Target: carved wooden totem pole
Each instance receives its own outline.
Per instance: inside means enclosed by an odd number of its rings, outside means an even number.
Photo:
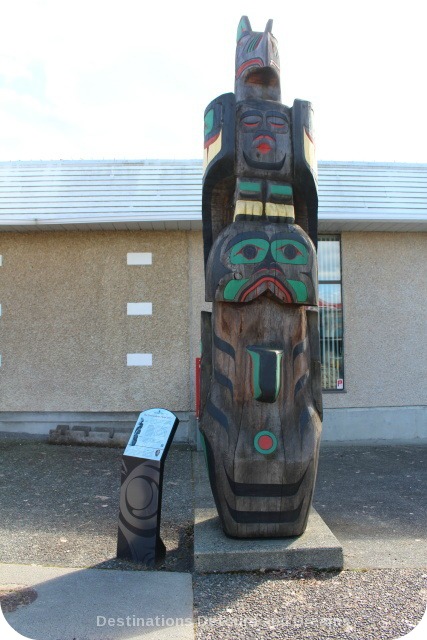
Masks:
[[[213,494],[224,531],[233,537],[278,537],[299,535],[305,530],[316,477],[322,414],[318,320],[318,301],[316,245],[317,239],[317,180],[312,127],[312,110],[309,102],[296,100],[291,108],[281,104],[279,57],[270,19],[264,32],[253,32],[245,15],[238,25],[236,60],[235,93],[220,95],[205,110],[205,135],[203,199],[203,228],[206,286],[206,300],[213,302],[213,313],[202,313],[201,431]]]

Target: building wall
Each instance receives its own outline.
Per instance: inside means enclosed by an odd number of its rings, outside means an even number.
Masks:
[[[189,329],[190,341],[190,407],[195,408],[195,359],[200,356],[200,340],[201,310],[210,311],[212,308],[212,303],[205,301],[204,261],[203,254],[203,247],[202,232],[189,232],[189,311],[190,325]]]
[[[204,299],[202,232],[190,231],[117,231],[0,233],[0,301],[2,313],[0,320],[0,388],[1,404],[0,425],[9,425],[15,414],[33,412],[29,419],[42,423],[49,412],[53,423],[67,420],[67,412],[74,412],[86,420],[89,414],[98,414],[101,424],[111,412],[128,414],[133,421],[137,412],[151,406],[162,406],[176,412],[193,412],[195,407],[195,359],[200,353],[200,311],[211,307]],[[345,392],[324,393],[324,439],[346,439],[427,437],[426,277],[427,251],[425,233],[342,233],[342,263],[345,345]],[[127,303],[152,302],[152,315],[127,316]],[[129,252],[152,253],[152,265],[131,266],[126,263]],[[152,354],[152,366],[127,366],[127,354]]]
[[[324,393],[324,405],[329,408],[352,407],[401,407],[411,405],[427,405],[427,346],[426,335],[427,325],[426,302],[427,292],[426,275],[427,253],[426,233],[384,233],[342,233],[342,271],[344,318],[344,341],[345,393]]]
[[[414,439],[427,437],[427,340],[426,285],[427,233],[348,232],[342,234],[342,277],[344,312],[344,348],[345,392],[324,392],[324,440]],[[196,292],[191,306],[192,322],[190,334],[199,336],[199,308],[210,308],[203,301],[202,235],[194,233],[192,239],[194,262],[190,280]]]
[[[427,345],[426,281],[427,246],[425,233],[378,233],[374,232],[356,233],[342,233],[342,272],[344,315],[344,346],[345,392],[327,392],[323,394],[325,411],[322,436],[324,440],[414,440],[427,438]]]
[[[76,412],[138,411],[151,406],[165,406],[173,411],[187,411],[190,407],[189,318],[188,296],[189,280],[188,260],[189,241],[187,232],[90,232],[1,233],[0,238],[0,254],[3,258],[0,273],[2,316],[0,320],[0,352],[3,356],[0,371],[0,391],[3,412],[24,411]],[[152,302],[152,316],[127,316],[127,302]],[[128,266],[127,252],[152,252],[152,265]],[[127,354],[152,354],[152,366],[127,366]]]

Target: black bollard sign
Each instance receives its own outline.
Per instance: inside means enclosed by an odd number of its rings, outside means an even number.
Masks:
[[[153,566],[164,557],[166,550],[160,536],[161,505],[164,462],[179,422],[178,418],[170,411],[158,408],[142,412],[137,421],[123,455],[122,466],[119,522],[118,529],[117,557],[143,563],[149,566]]]

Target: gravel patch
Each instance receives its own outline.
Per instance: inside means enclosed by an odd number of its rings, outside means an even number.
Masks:
[[[383,570],[328,572],[315,572],[311,570],[288,572],[277,571],[263,574],[230,574],[196,575],[194,581],[195,617],[197,625],[196,640],[258,640],[262,638],[286,640],[328,639],[333,640],[393,640],[405,635],[419,623],[426,609],[427,594],[426,573],[420,570],[389,569]]]
[[[49,445],[45,439],[15,437],[0,438],[0,484],[2,517],[0,527],[0,562],[80,567],[112,568],[134,570],[145,569],[143,565],[116,559],[117,531],[119,507],[120,476],[122,449],[56,445]],[[167,549],[166,559],[157,569],[172,571],[190,571],[192,567],[193,547],[193,518],[191,449],[183,447],[172,447],[166,460],[164,478],[161,535]]]
[[[37,593],[34,589],[25,587],[26,586],[19,588],[15,586],[8,587],[6,585],[0,588],[0,605],[3,613],[10,613],[16,611],[18,607],[28,605],[35,601],[37,597]]]
[[[422,618],[427,604],[426,519],[427,446],[353,446],[322,447],[314,505],[344,547],[348,569],[341,572],[295,571],[194,575],[195,622],[197,640],[258,640],[262,638],[288,640],[394,640],[408,634]],[[0,524],[0,562],[54,566],[145,570],[145,566],[116,559],[117,529],[122,449],[47,444],[46,438],[0,434],[0,494],[2,518]],[[168,553],[159,569],[169,571],[193,571],[193,501],[192,452],[190,447],[171,447],[165,466],[161,535]],[[17,585],[3,586],[1,606],[12,608],[28,605],[37,594]]]
[[[427,444],[409,445],[400,444],[334,445],[321,444],[319,467],[314,496],[314,506],[343,546],[346,568],[410,568],[427,567],[427,503],[426,496],[427,474]]]

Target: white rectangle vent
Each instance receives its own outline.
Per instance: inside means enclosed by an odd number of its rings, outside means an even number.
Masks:
[[[141,303],[127,303],[127,316],[131,316],[152,315],[152,302],[143,302]]]
[[[127,253],[127,265],[152,265],[152,253],[140,253],[134,252],[136,253]]]
[[[127,366],[147,366],[152,367],[152,354],[144,353],[135,353],[133,354],[127,354]]]

